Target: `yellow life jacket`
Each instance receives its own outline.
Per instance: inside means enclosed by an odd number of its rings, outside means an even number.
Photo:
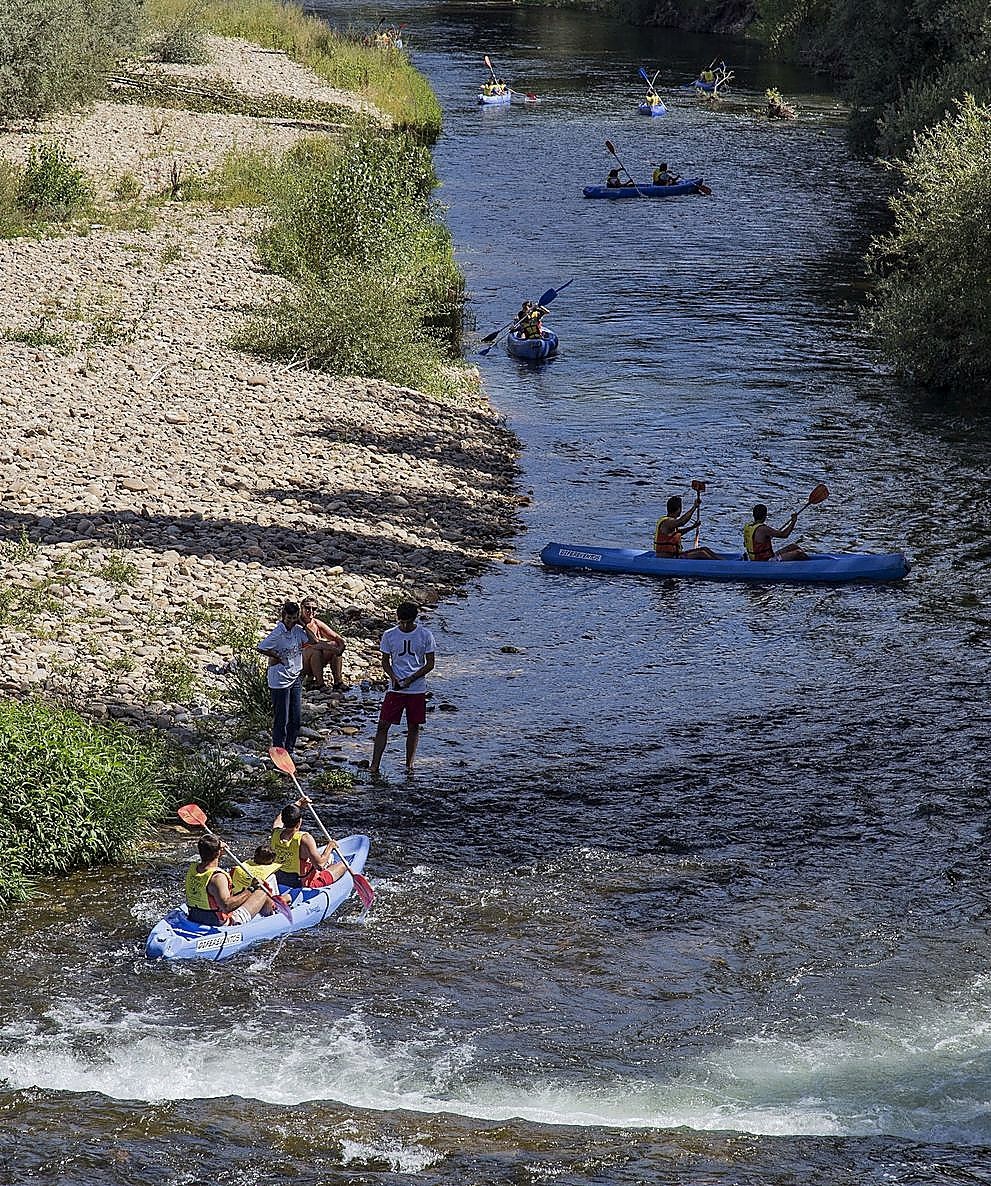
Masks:
[[[703,81],[708,82],[713,82],[715,78],[715,71],[707,69],[701,72],[701,77]]]
[[[281,868],[280,863],[266,864],[257,864],[253,862],[245,862],[243,870],[240,866],[234,867],[231,874],[233,892],[238,893],[250,887],[252,878],[264,883],[270,875]]]
[[[748,559],[754,561],[769,561],[773,556],[773,546],[768,539],[760,548],[759,556],[755,547],[754,536],[757,529],[761,524],[750,522],[743,527],[743,536]]]
[[[301,857],[300,847],[303,833],[297,829],[289,840],[282,840],[281,835],[281,828],[272,830],[271,841],[271,846],[284,873],[300,876],[309,868],[309,861]],[[301,863],[305,864],[306,868],[301,868]]]
[[[209,890],[209,884],[215,874],[222,871],[215,867],[210,867],[205,872],[200,872],[195,861],[187,869],[185,881],[185,893],[187,906],[194,921],[206,923],[211,922],[204,916],[212,914],[215,925],[223,925],[230,916],[219,909],[219,904]]]

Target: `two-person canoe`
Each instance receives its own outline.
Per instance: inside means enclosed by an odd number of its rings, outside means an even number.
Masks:
[[[540,338],[526,338],[513,331],[509,333],[506,342],[508,352],[516,358],[527,361],[538,361],[549,357],[557,352],[559,341],[558,335],[552,331],[544,329]]]
[[[641,197],[648,198],[663,198],[700,193],[705,180],[701,177],[683,180],[673,185],[647,185],[612,187],[601,185],[585,186],[582,194],[587,198],[607,199],[612,200]]]
[[[716,561],[657,557],[653,551],[555,543],[549,543],[540,553],[541,562],[548,567],[578,569],[605,573],[673,577],[700,580],[798,584],[896,581],[907,575],[911,566],[903,553],[876,554],[862,553],[816,554],[807,561],[751,561],[739,553],[723,553]]]
[[[477,101],[479,105],[492,106],[499,106],[511,104],[512,98],[512,91],[507,89],[504,93],[498,94],[491,94],[479,93]]]
[[[663,102],[659,102],[656,104],[650,104],[645,102],[638,105],[637,109],[640,114],[653,117],[662,116],[667,114],[667,109]]]
[[[244,925],[217,927],[200,925],[189,920],[185,905],[173,910],[156,924],[146,942],[146,955],[152,959],[191,959],[220,960],[227,959],[259,943],[314,926],[333,914],[349,897],[354,887],[351,874],[346,874],[329,886],[313,889],[291,889],[291,922],[278,912],[266,916],[257,915]],[[354,871],[359,873],[363,870],[369,850],[369,838],[363,835],[352,835],[340,840],[340,848]]]

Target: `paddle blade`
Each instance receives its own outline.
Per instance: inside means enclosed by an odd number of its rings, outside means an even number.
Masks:
[[[829,492],[828,487],[824,484],[818,484],[808,497],[808,505],[816,505],[822,502],[829,497]]]
[[[197,826],[202,827],[206,826],[207,818],[201,808],[194,804],[190,803],[177,808],[177,815],[183,822],[193,826]]]
[[[369,909],[375,899],[375,892],[369,881],[362,874],[356,873],[352,874],[355,891],[364,909]]]
[[[605,145],[610,154],[616,157],[616,151],[614,146],[612,142],[608,139],[605,140]]]
[[[287,921],[292,922],[293,918],[291,908],[277,896],[270,895],[270,899],[276,911],[282,915]]]
[[[491,344],[477,351],[478,356],[487,356],[493,347]]]
[[[292,757],[284,747],[269,747],[269,756],[276,768],[285,773],[291,775],[295,774],[296,768]]]
[[[650,85],[650,80],[644,68],[640,66],[639,70],[639,74],[649,87]]]
[[[486,66],[490,72],[494,73],[491,64],[490,60],[488,55],[485,55],[483,60]]]
[[[691,480],[691,488],[695,491],[701,493],[706,491],[706,485],[705,481],[699,480]]]

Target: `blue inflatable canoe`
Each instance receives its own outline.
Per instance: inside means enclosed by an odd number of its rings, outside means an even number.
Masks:
[[[631,186],[611,187],[600,185],[583,187],[583,195],[587,198],[597,198],[614,200],[640,197],[651,198],[667,198],[699,192],[699,188],[703,183],[703,178],[684,179],[676,184],[661,186],[640,184],[636,187]]]
[[[645,102],[638,105],[637,109],[640,114],[653,117],[667,115],[667,109],[662,101],[652,105]]]
[[[861,553],[829,554],[821,553],[807,561],[750,561],[740,554],[723,553],[718,560],[673,559],[657,557],[652,551],[554,543],[549,543],[540,553],[541,562],[548,567],[581,569],[596,572],[683,578],[702,580],[800,584],[809,583],[881,582],[899,580],[909,573],[910,565],[903,553],[875,554]]]
[[[146,941],[146,955],[152,959],[191,959],[220,960],[227,959],[259,943],[314,926],[332,914],[347,900],[353,889],[353,879],[349,873],[329,886],[315,889],[290,890],[292,923],[277,912],[267,916],[257,915],[247,924],[238,926],[212,927],[190,922],[184,906],[175,909],[157,923]],[[362,835],[353,835],[341,840],[340,847],[352,868],[359,873],[363,870],[369,849],[369,838]]]
[[[477,101],[479,105],[494,106],[510,105],[512,100],[512,92],[508,90],[501,94],[489,94],[479,93]]]
[[[551,330],[543,330],[540,338],[524,338],[512,330],[507,338],[507,350],[513,356],[524,361],[538,361],[546,358],[556,353],[559,343],[558,335]]]

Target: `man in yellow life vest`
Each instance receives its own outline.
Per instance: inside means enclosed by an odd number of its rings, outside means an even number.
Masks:
[[[530,301],[525,301],[522,306],[517,316],[517,324],[516,331],[521,337],[528,339],[541,338],[543,330],[541,319],[548,311],[545,307],[536,305]]]
[[[796,544],[789,545],[775,554],[772,539],[783,539],[789,537],[797,522],[797,513],[793,513],[787,523],[780,529],[774,529],[766,524],[767,508],[764,504],[756,504],[752,509],[752,520],[743,527],[743,534],[748,559],[754,561],[802,561],[810,559],[809,554]]]
[[[209,926],[243,925],[260,912],[269,913],[272,909],[268,896],[254,882],[235,892],[230,875],[218,867],[222,848],[220,840],[214,835],[202,835],[197,842],[199,859],[188,867],[185,880],[185,892],[188,916],[192,922]]]
[[[657,521],[654,538],[654,552],[659,557],[673,559],[697,559],[712,560],[721,558],[708,548],[702,547],[686,550],[682,549],[682,535],[681,528],[687,525],[699,509],[701,494],[697,490],[695,501],[687,512],[682,512],[683,502],[681,496],[673,496],[667,500],[667,514]]]
[[[256,847],[252,860],[234,867],[231,872],[232,887],[235,893],[243,891],[257,883],[266,885],[273,896],[277,897],[287,904],[291,904],[290,894],[280,894],[276,874],[281,867],[276,859],[274,851],[269,845],[263,844]],[[273,909],[268,902],[261,912],[267,915]]]
[[[301,830],[302,809],[311,801],[305,794],[295,803],[285,806],[272,824],[271,847],[281,867],[278,873],[278,884],[291,888],[313,888],[331,884],[347,873],[344,863],[336,861],[334,854],[335,841],[330,841],[321,851],[310,833]]]

